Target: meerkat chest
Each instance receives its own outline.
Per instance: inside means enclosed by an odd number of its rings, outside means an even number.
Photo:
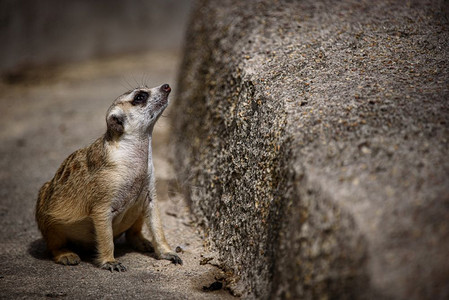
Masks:
[[[113,217],[112,224],[113,234],[115,238],[130,228],[138,219],[142,214],[144,210],[142,203],[136,202],[131,205],[127,205],[122,209],[120,211],[116,211]]]
[[[148,181],[146,180],[137,179],[132,183],[130,183],[123,186],[120,192],[120,196],[112,200],[111,204],[112,222],[114,236],[120,235],[123,232],[130,228],[142,214],[145,208],[145,198],[148,191]]]
[[[129,228],[141,214],[144,208],[146,195],[151,188],[153,170],[151,156],[151,145],[148,141],[140,142],[133,138],[123,140],[118,144],[110,146],[109,153],[109,157],[114,168],[114,184],[116,191],[115,196],[111,201],[111,211],[113,218],[113,223],[114,235]]]
[[[133,204],[136,202],[142,192],[147,188],[149,180],[148,167],[148,161],[147,157],[130,152],[132,151],[126,152],[126,149],[118,149],[112,153],[111,157],[114,167],[112,173],[114,189],[116,190],[115,196],[112,200],[112,210],[120,211]]]
[[[141,206],[145,196],[148,190],[148,184],[149,180],[148,175],[145,171],[135,176],[128,176],[135,174],[130,174],[127,176],[121,176],[115,195],[111,201],[111,210],[114,216],[125,212],[129,209],[135,206]]]

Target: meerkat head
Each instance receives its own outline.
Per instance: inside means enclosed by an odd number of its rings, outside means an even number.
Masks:
[[[149,88],[143,87],[132,90],[122,95],[115,100],[109,109],[106,116],[107,129],[106,136],[107,140],[117,140],[124,135],[134,135],[138,136],[147,135],[151,133],[156,122],[168,104],[168,96],[171,91],[169,84],[164,84],[154,88]]]

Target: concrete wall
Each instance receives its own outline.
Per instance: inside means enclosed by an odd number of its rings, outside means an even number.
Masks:
[[[191,202],[192,210],[220,251],[225,266],[233,270],[234,291],[250,298],[306,298],[441,299],[449,297],[449,165],[449,88],[449,42],[447,1],[262,1],[197,1],[188,30],[184,59],[178,82],[178,96],[172,118],[179,178]]]
[[[177,49],[181,46],[184,30],[191,4],[190,0],[159,0],[145,1],[141,0],[123,1],[108,1],[104,0],[94,1],[81,0],[77,1],[68,1],[46,0],[42,1],[20,0],[0,0],[0,39],[2,43],[0,50],[0,74],[9,73],[32,66],[62,63],[131,52],[142,52],[148,50]]]

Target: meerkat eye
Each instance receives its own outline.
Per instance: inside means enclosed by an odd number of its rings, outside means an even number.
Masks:
[[[132,103],[134,105],[142,104],[146,102],[149,96],[150,95],[146,92],[141,91],[135,95],[133,100]]]

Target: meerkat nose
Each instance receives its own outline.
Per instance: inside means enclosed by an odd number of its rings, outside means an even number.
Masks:
[[[163,84],[161,87],[161,91],[166,92],[164,93],[169,93],[171,90],[170,86],[167,84]]]

